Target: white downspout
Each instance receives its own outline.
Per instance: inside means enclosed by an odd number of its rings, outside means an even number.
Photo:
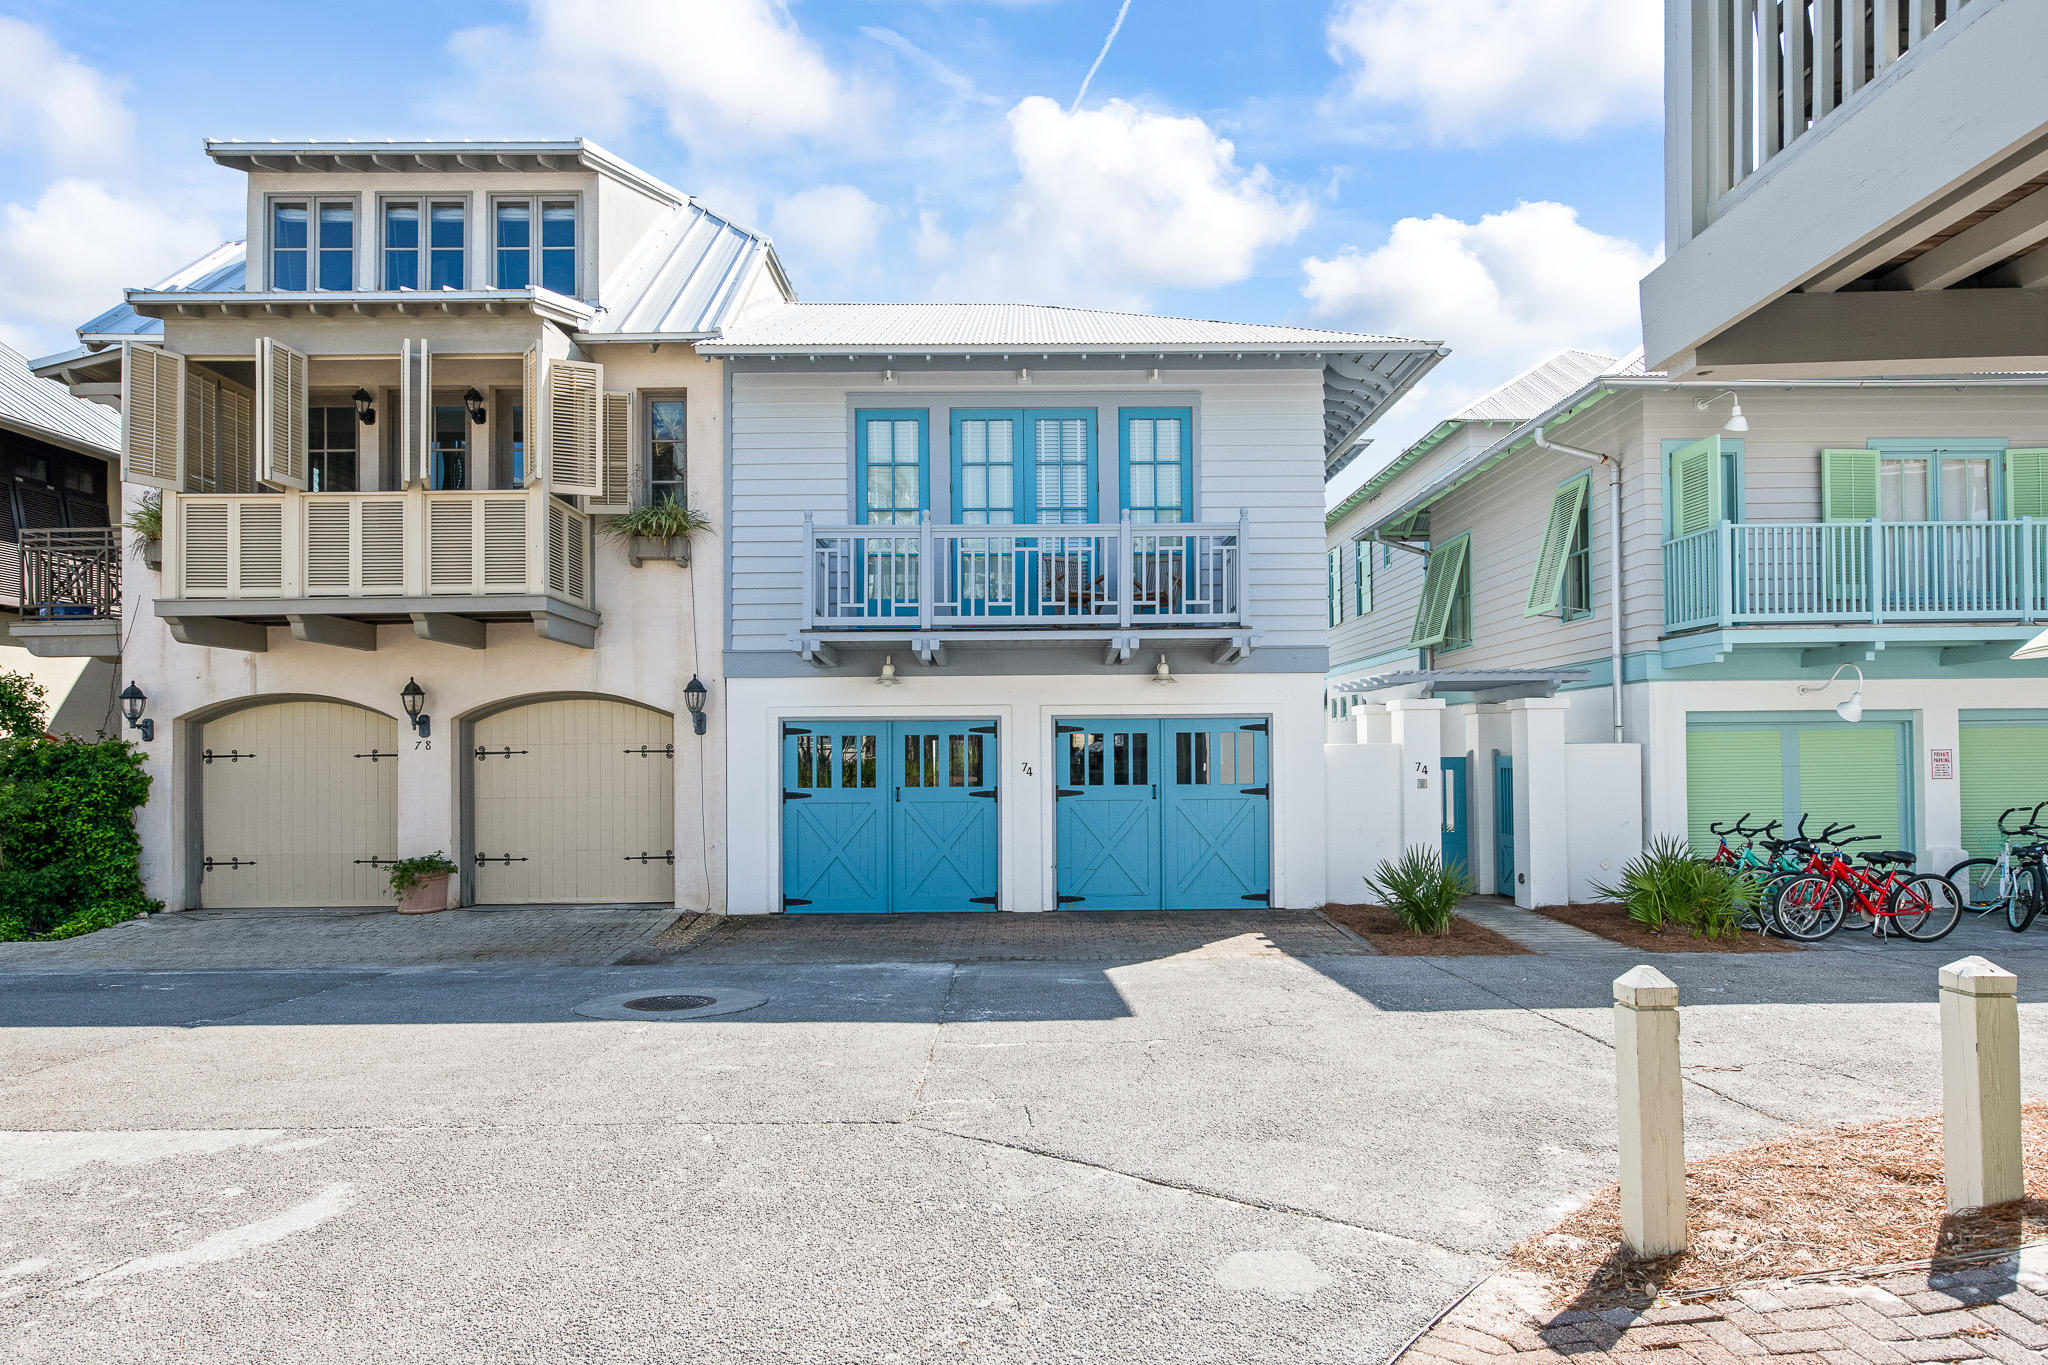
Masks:
[[[1623,693],[1622,564],[1622,520],[1619,464],[1604,454],[1548,440],[1545,427],[1538,425],[1531,438],[1537,447],[1605,465],[1608,471],[1610,538],[1610,656],[1613,740],[1617,743],[1625,742],[1625,729]]]

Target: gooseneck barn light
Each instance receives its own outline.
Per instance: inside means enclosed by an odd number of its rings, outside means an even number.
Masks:
[[[154,719],[142,719],[147,700],[146,696],[132,680],[119,695],[123,713],[129,727],[139,731],[145,743],[154,740]]]
[[[692,720],[694,732],[699,736],[706,734],[706,716],[705,712],[708,690],[698,677],[694,675],[684,689],[684,699]]]
[[[406,713],[416,735],[423,739],[429,737],[431,732],[431,718],[424,713],[426,694],[414,678],[410,678],[400,695]]]
[[[1851,663],[1838,666],[1826,682],[1817,684],[1802,684],[1796,689],[1801,695],[1823,691],[1837,680],[1844,668],[1856,672],[1857,684],[1851,696],[1835,708],[1837,713],[1843,720],[1853,723],[1860,721],[1863,711],[1862,697],[1864,678],[1859,667]]]
[[[1741,408],[1739,397],[1732,390],[1697,400],[1695,405],[1697,410],[1704,411],[1713,403],[1724,397],[1734,399],[1731,414],[1723,429],[1732,433],[1743,433],[1749,429],[1749,423]]]

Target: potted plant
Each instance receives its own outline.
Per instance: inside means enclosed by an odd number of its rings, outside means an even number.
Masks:
[[[391,864],[388,869],[392,890],[398,898],[397,911],[402,914],[432,913],[448,908],[448,879],[459,870],[456,865],[438,850],[433,854],[401,859]]]
[[[628,562],[637,569],[646,559],[669,559],[680,565],[690,564],[690,542],[694,536],[711,528],[711,521],[705,514],[683,505],[672,496],[665,496],[657,500],[639,505],[612,519],[605,525],[605,534],[625,543]]]
[[[146,566],[152,569],[160,569],[162,560],[163,505],[161,492],[153,491],[144,495],[123,525],[138,535],[138,550]]]

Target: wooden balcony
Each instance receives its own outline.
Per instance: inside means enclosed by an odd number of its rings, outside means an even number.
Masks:
[[[45,657],[118,657],[120,640],[122,532],[118,527],[22,530],[17,551],[18,572],[13,586],[22,616],[10,634],[33,654]]]
[[[812,661],[830,663],[829,643],[864,643],[900,634],[925,663],[940,662],[945,642],[1012,643],[1060,639],[1101,641],[1113,661],[1124,662],[1146,641],[1215,642],[1219,660],[1248,653],[1253,643],[1245,610],[1247,522],[1204,524],[1103,523],[1037,526],[908,525],[817,525],[806,515],[803,632],[793,642]]]
[[[537,487],[497,491],[409,491],[368,493],[166,494],[164,596],[155,609],[183,642],[251,651],[267,648],[267,626],[287,625],[297,639],[367,650],[376,648],[376,625],[410,623],[420,637],[482,649],[487,622],[530,621],[542,637],[592,648],[599,616],[594,609],[592,522],[571,504]]]

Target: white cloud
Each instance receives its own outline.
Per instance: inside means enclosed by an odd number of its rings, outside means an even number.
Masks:
[[[1528,202],[1470,223],[1440,215],[1399,220],[1384,245],[1365,253],[1348,248],[1329,259],[1307,258],[1303,291],[1316,315],[1364,328],[1443,340],[1458,352],[1513,358],[1572,344],[1631,348],[1638,325],[1637,284],[1656,258],[1629,239],[1601,234],[1581,224],[1576,209],[1553,202]]]
[[[1240,166],[1233,145],[1197,117],[1148,112],[1121,100],[1069,113],[1049,98],[1034,96],[1015,105],[1008,117],[1010,148],[1020,176],[1003,206],[957,242],[961,265],[934,286],[940,297],[977,296],[1136,306],[1152,287],[1205,288],[1237,283],[1251,274],[1260,251],[1290,241],[1307,225],[1313,210],[1305,195],[1278,182],[1263,165]]]
[[[217,245],[222,240],[209,214],[167,207],[157,196],[119,193],[91,180],[63,179],[50,184],[33,204],[9,204],[0,209],[0,297],[7,311],[0,319],[0,338],[33,356],[73,344],[72,329],[120,300],[122,288],[151,283]]]
[[[500,110],[509,93],[524,91],[516,106],[527,111],[534,95],[554,115],[607,128],[628,128],[642,106],[659,111],[671,133],[685,142],[774,144],[805,137],[840,138],[863,124],[869,95],[836,70],[778,0],[531,0],[525,27],[489,26],[459,31],[450,40],[451,51],[470,68],[484,103]]]
[[[73,166],[117,157],[126,151],[134,123],[115,82],[57,45],[43,29],[18,19],[0,18],[0,138],[10,143],[36,143],[49,161]]]
[[[842,274],[863,263],[874,250],[888,217],[886,209],[853,185],[827,185],[807,189],[777,201],[769,223],[780,256],[791,269],[801,271],[804,266],[812,263]]]
[[[1350,95],[1361,103],[1399,106],[1411,110],[1427,134],[1439,142],[1485,143],[1527,133],[1576,138],[1602,126],[1653,121],[1660,116],[1662,96],[1662,5],[1652,0],[1341,0],[1327,25],[1331,52],[1346,69]]]

